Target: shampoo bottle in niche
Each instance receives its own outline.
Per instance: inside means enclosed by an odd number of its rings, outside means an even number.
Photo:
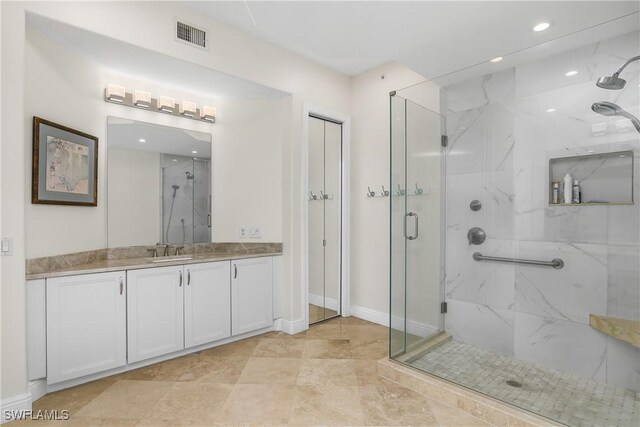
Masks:
[[[573,186],[572,199],[572,203],[577,204],[581,203],[581,193],[580,189],[579,182],[578,180],[574,180]]]
[[[552,198],[551,203],[554,204],[558,204],[559,202],[560,194],[560,182],[555,180],[552,184]]]
[[[563,202],[566,204],[571,204],[572,202],[572,188],[573,180],[571,174],[567,173],[566,173],[563,180],[564,182],[563,192],[564,194]]]

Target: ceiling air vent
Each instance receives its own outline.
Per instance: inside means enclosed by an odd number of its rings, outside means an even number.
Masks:
[[[203,48],[207,49],[207,44],[206,31],[189,25],[179,21],[176,21],[176,39],[183,42]]]

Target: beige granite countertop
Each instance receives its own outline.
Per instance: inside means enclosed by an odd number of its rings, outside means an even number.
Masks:
[[[30,280],[86,274],[158,267],[162,267],[220,261],[264,257],[282,255],[282,252],[266,252],[264,253],[240,254],[234,254],[198,253],[181,255],[177,257],[172,256],[166,258],[175,260],[162,262],[152,262],[163,259],[165,257],[149,258],[128,258],[100,260],[88,263],[66,267],[41,273],[27,274],[26,279]]]

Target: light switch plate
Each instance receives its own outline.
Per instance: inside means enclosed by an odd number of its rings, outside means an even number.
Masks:
[[[261,238],[262,233],[261,232],[261,227],[252,226],[251,228],[250,226],[249,237],[254,238]]]
[[[2,256],[9,256],[13,255],[13,240],[8,238],[3,238],[0,243],[0,252]]]
[[[239,238],[248,238],[249,236],[249,231],[248,227],[244,226],[240,226],[242,227],[239,227]]]

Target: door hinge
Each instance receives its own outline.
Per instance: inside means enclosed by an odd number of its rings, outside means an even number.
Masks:
[[[446,135],[441,135],[441,143],[442,147],[447,147],[448,145],[448,136]]]
[[[441,313],[442,314],[446,314],[447,312],[447,302],[442,302],[441,305],[441,309],[440,307]]]
[[[326,239],[323,239],[323,246],[326,247],[326,243],[327,243]]]

